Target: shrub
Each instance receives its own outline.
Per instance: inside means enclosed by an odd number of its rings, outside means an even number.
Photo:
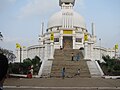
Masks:
[[[103,56],[103,58],[105,62],[106,63],[99,63],[102,69],[106,76],[107,75],[120,75],[120,60],[114,59],[116,58],[111,58],[108,56]]]
[[[40,62],[40,58],[38,56],[34,56],[36,57],[31,60],[32,59],[28,58],[23,60],[23,63],[10,63],[9,66],[9,73],[14,74],[28,74],[29,71],[30,73],[31,67],[33,64],[32,70],[33,68],[33,74],[38,74],[38,72],[40,68],[42,63]]]

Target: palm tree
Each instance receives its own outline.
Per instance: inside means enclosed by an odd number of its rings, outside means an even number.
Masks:
[[[3,39],[3,36],[0,31],[0,41],[4,40]]]

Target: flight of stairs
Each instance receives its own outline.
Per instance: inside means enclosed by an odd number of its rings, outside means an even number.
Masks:
[[[54,54],[54,58],[53,62],[50,76],[53,77],[61,77],[62,68],[66,67],[65,68],[65,77],[71,78],[74,77],[90,77],[90,73],[86,62],[87,61],[83,60],[83,56],[81,51],[76,49],[68,49],[62,50],[56,49]],[[80,57],[80,60],[78,61],[77,62],[75,57],[78,53]],[[76,75],[78,70],[79,68],[80,70],[80,76]],[[72,61],[72,52],[74,56],[74,61]]]
[[[97,61],[87,61],[87,63],[90,73],[92,77],[100,77],[104,75],[104,74],[102,70]]]

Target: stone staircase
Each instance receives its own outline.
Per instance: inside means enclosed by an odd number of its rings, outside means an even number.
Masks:
[[[97,62],[98,61],[87,61],[87,63],[90,73],[92,77],[100,77],[104,75],[104,74],[101,68]]]
[[[74,78],[79,77],[90,77],[90,73],[86,62],[87,61],[83,60],[83,56],[81,51],[79,50],[74,49],[70,49],[62,50],[56,49],[55,51],[54,58],[53,62],[50,76],[53,77],[61,77],[61,74],[62,68],[66,67],[65,68],[65,77],[71,78],[72,77],[76,77]],[[78,55],[79,53],[80,59],[81,60],[76,61],[76,55]],[[77,74],[78,69],[80,69],[80,74],[79,76],[74,74]],[[72,61],[72,52],[74,56],[74,61]]]

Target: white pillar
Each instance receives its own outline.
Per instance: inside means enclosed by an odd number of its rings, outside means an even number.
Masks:
[[[68,26],[69,24],[69,20],[68,22],[69,19],[69,17],[66,12],[66,28],[69,28]]]
[[[60,39],[60,45],[63,49],[63,36],[61,36]]]
[[[84,59],[88,59],[88,41],[85,41],[84,44],[84,55],[85,53],[84,58]]]
[[[65,26],[65,16],[63,11],[62,16],[62,21],[63,25],[62,23],[62,28],[66,27]]]
[[[50,46],[50,59],[54,59],[53,55],[54,53],[54,48],[53,41],[51,41]]]
[[[44,58],[45,60],[48,59],[48,53],[47,44],[45,42],[45,57]]]
[[[44,48],[42,46],[40,53],[41,60],[43,61],[45,53],[44,52]]]
[[[95,53],[94,55],[94,48],[93,50],[94,44],[91,44],[91,60],[95,60],[94,57]]]
[[[73,29],[73,49],[75,49],[75,31]]]
[[[67,25],[66,18],[66,13],[64,13],[64,27],[65,29]]]
[[[95,36],[95,25],[96,24],[92,23],[92,35]]]
[[[73,49],[75,49],[75,36],[73,36]]]
[[[60,45],[63,49],[63,30],[61,30],[60,33]]]

